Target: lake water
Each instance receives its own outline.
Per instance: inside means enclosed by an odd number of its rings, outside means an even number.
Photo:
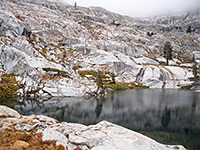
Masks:
[[[200,93],[195,93],[194,91],[176,90],[148,89],[134,89],[125,91],[109,92],[107,97],[95,98],[61,98],[30,100],[21,101],[15,108],[19,113],[26,115],[37,114],[41,114],[49,116],[61,121],[82,123],[86,125],[95,124],[103,120],[106,120],[125,127],[142,133],[151,137],[164,144],[179,144],[183,145],[190,150],[200,150]]]

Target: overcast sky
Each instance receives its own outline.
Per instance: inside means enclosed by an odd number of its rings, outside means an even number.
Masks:
[[[178,12],[183,11],[190,9],[195,9],[193,8],[199,7],[200,9],[200,0],[61,0],[73,5],[74,5],[75,2],[77,2],[77,5],[80,6],[87,6],[85,7],[92,6],[99,6],[105,8],[109,10],[123,15],[127,15],[133,17],[144,17],[154,15],[158,15],[162,13]]]

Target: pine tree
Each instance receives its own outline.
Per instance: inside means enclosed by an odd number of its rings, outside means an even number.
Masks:
[[[113,72],[111,76],[112,76],[112,84],[113,84],[117,83],[115,81],[115,74]]]
[[[188,26],[187,29],[188,30],[185,32],[190,33],[192,32],[191,26]]]
[[[75,2],[74,7],[76,10],[77,8],[77,2]]]
[[[173,59],[172,58],[172,51],[173,47],[172,47],[170,42],[168,41],[166,41],[166,44],[165,42],[163,50],[164,56],[166,59],[166,65],[170,64],[169,63],[169,60]]]
[[[97,93],[99,90],[99,89],[103,89],[102,76],[100,71],[98,69],[97,76],[97,80],[96,78],[97,82],[97,87],[98,85],[97,89]]]
[[[195,54],[193,54],[193,60],[192,58],[193,64],[193,70],[194,80],[197,80],[197,65],[195,59]]]

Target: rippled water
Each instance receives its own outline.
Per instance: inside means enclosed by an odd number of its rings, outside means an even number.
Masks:
[[[43,114],[55,118],[60,121],[75,122],[86,124],[96,124],[102,120],[106,120],[133,130],[135,130],[154,138],[158,141],[167,144],[181,144],[191,150],[200,150],[200,93],[196,93],[193,91],[171,90],[149,89],[135,89],[126,91],[110,92],[106,97],[85,99],[87,98],[58,98],[48,99],[26,100],[15,106],[15,109],[22,114],[26,115],[35,114]]]

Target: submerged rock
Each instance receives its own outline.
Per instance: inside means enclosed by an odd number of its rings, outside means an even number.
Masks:
[[[106,121],[103,121],[95,125],[85,126],[80,124],[63,122],[63,123],[54,122],[54,119],[51,119],[48,117],[38,115],[26,116],[21,116],[19,119],[17,114],[12,116],[17,118],[10,120],[8,114],[5,110],[15,112],[15,111],[5,106],[0,106],[1,116],[6,116],[9,118],[0,118],[0,122],[3,127],[1,131],[11,127],[16,124],[21,125],[32,125],[32,130],[27,130],[23,129],[29,134],[35,134],[42,133],[42,141],[54,142],[58,145],[62,145],[65,149],[72,150],[76,149],[91,150],[133,150],[147,150],[145,149],[152,150],[175,150],[173,149],[182,150],[187,150],[183,146],[177,145],[172,146],[168,145],[161,144],[152,139],[145,136],[139,133],[129,130],[125,128]],[[28,143],[22,141],[18,141],[15,145],[19,145],[25,148],[28,147]],[[22,127],[19,131],[23,131]],[[51,124],[48,124],[50,120]]]

